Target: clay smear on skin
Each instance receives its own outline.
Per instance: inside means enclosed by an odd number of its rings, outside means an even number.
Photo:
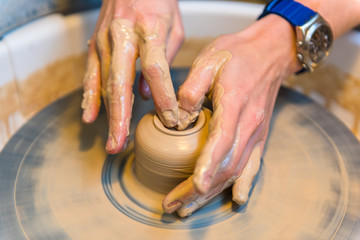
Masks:
[[[113,43],[113,53],[110,68],[110,73],[109,80],[107,84],[107,98],[110,106],[119,108],[120,110],[119,116],[115,116],[115,119],[131,115],[131,111],[133,102],[133,96],[132,92],[125,92],[133,85],[135,74],[135,60],[137,56],[137,39],[130,21],[123,19],[115,19],[111,25],[111,34]],[[116,148],[115,136],[114,132],[109,132],[112,148]],[[126,134],[129,135],[130,118],[129,117],[125,123],[127,131]],[[130,103],[128,98],[127,94],[131,94],[131,98]],[[131,104],[130,108],[127,104]],[[114,119],[110,119],[110,121],[114,121]],[[120,129],[122,123],[120,121]],[[125,65],[123,61],[126,61]],[[120,105],[116,105],[117,102]]]
[[[326,103],[325,107],[329,109],[332,101],[334,101],[346,109],[353,114],[355,118],[354,125],[352,126],[352,130],[356,136],[360,139],[360,79],[344,72],[336,66],[331,64],[328,64],[321,67],[312,73],[289,77],[284,83],[290,87],[301,86],[306,95],[310,95],[311,91],[315,91],[321,94],[326,99]],[[210,37],[206,37],[202,38],[192,38],[186,39],[179,52],[172,63],[172,67],[190,67],[198,55],[202,51],[200,50],[214,39]]]
[[[360,139],[360,79],[346,73],[336,66],[332,64],[328,64],[321,67],[312,73],[289,77],[284,83],[290,87],[301,86],[307,96],[313,91],[320,93],[326,100],[325,107],[329,109],[332,101],[334,101],[338,104],[343,107],[354,115],[355,119],[352,129],[353,133],[358,135],[356,136]],[[204,38],[191,38],[186,40],[180,50],[178,55],[175,58],[172,64],[173,67],[189,67],[201,51],[204,46],[214,39],[210,37]]]
[[[223,110],[220,100],[224,93],[223,87],[219,85],[217,88],[217,94],[215,99],[212,99],[216,106],[216,111],[214,111],[210,121],[208,142],[212,139],[217,139],[217,142],[211,146],[213,147],[217,146],[221,134],[223,121],[221,117]],[[196,166],[194,180],[195,184],[199,186],[204,178],[204,174],[208,172],[211,165],[212,159],[213,159],[214,149],[210,149],[207,147],[202,153],[202,154],[198,161]]]
[[[161,86],[161,89],[152,89],[153,92],[161,91],[161,99],[158,98],[159,103],[157,105],[166,106],[170,105],[170,109],[158,109],[158,106],[156,106],[158,111],[161,111],[159,116],[163,123],[169,127],[175,126],[177,122],[178,114],[177,104],[174,90],[171,79],[169,66],[166,60],[165,51],[165,43],[159,43],[160,39],[159,35],[157,34],[160,30],[159,22],[157,22],[155,27],[153,30],[145,29],[140,25],[136,26],[136,33],[140,39],[139,44],[141,57],[141,62],[143,69],[143,74],[147,80],[151,79],[149,71],[159,72],[156,74],[161,77],[162,84],[158,83],[154,86]],[[165,21],[169,23],[171,16],[164,16]],[[155,46],[147,44],[149,41],[156,42]],[[172,102],[168,102],[170,98]]]
[[[255,178],[259,170],[260,166],[261,154],[261,150],[259,146],[256,146],[253,150],[245,167],[242,172],[242,173],[239,178],[235,181],[235,183],[233,187],[233,201],[237,202],[239,204],[244,204],[247,202],[249,195],[250,189]]]
[[[233,201],[241,205],[246,203],[248,199],[250,189],[252,185],[253,181],[259,170],[261,155],[260,157],[261,151],[259,147],[256,147],[250,157],[248,162],[245,167],[244,170],[238,179],[234,176],[228,179],[225,183],[221,184],[214,188],[210,189],[208,193],[202,196],[195,192],[189,199],[188,201],[184,202],[183,206],[178,209],[179,216],[184,217],[191,215],[193,212],[203,206],[217,195],[235,183],[233,187]],[[178,198],[180,198],[179,195],[181,195],[181,191],[177,192]],[[234,149],[234,146],[238,144],[235,143],[232,149]],[[187,184],[189,188],[192,185]]]
[[[100,97],[101,93],[101,88],[98,81],[101,76],[99,63],[98,61],[98,57],[96,53],[92,53],[89,57],[87,64],[87,69],[84,78],[84,89],[86,90],[83,94],[83,99],[81,105],[81,107],[84,111],[84,118],[88,123],[92,117],[93,112],[90,112],[90,108],[94,107],[93,104],[95,104],[98,109],[101,103]]]
[[[210,45],[204,49],[200,59],[199,59],[194,63],[193,68],[200,69],[205,69],[205,71],[201,70],[200,77],[204,74],[208,75],[210,71],[211,75],[210,76],[212,81],[209,90],[207,94],[210,99],[212,98],[213,85],[216,84],[216,77],[220,75],[222,69],[228,60],[229,61],[232,57],[231,52],[226,50],[217,50]],[[190,111],[185,114],[178,120],[182,121],[178,123],[178,129],[181,130],[185,129],[189,125],[196,120],[202,105],[204,98],[201,98]],[[181,109],[181,101],[179,101],[179,105]],[[207,55],[211,55],[208,58]],[[183,112],[186,113],[186,111]]]
[[[215,144],[212,145],[212,148],[218,145],[219,138],[221,134],[222,129],[222,125],[224,121],[221,116],[222,116],[223,108],[221,101],[221,99],[224,94],[224,87],[216,82],[216,76],[221,74],[221,71],[225,63],[231,59],[232,55],[229,51],[217,51],[212,57],[218,61],[214,61],[218,64],[209,66],[207,65],[208,61],[200,61],[195,64],[202,66],[206,66],[211,67],[214,74],[208,96],[212,101],[214,106],[214,110],[210,124],[210,128],[209,139],[217,139]],[[194,182],[197,186],[201,186],[204,179],[204,175],[208,172],[213,158],[214,150],[213,149],[205,148],[197,164],[195,172]],[[217,93],[214,100],[212,92],[213,90],[215,84],[216,86]],[[216,51],[216,49],[209,47],[211,48],[205,49],[205,51]],[[190,116],[192,115],[190,112]]]

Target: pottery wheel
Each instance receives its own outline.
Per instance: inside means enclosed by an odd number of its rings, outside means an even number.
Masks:
[[[271,128],[261,167],[247,205],[239,206],[231,202],[231,192],[226,192],[212,200],[209,204],[189,217],[181,220],[176,214],[166,215],[160,210],[162,196],[139,184],[133,173],[133,147],[132,140],[125,151],[117,155],[107,155],[104,150],[107,131],[105,111],[101,111],[99,119],[92,125],[82,125],[80,104],[83,93],[79,90],[52,104],[39,113],[14,135],[0,155],[0,239],[7,239],[277,239],[360,239],[360,144],[348,129],[338,120],[324,109],[303,96],[288,89],[281,89],[272,119]],[[138,95],[135,99],[130,137],[133,136],[136,124],[143,115],[154,107],[152,102],[142,101]],[[187,70],[173,70],[172,75],[176,89],[186,76]]]

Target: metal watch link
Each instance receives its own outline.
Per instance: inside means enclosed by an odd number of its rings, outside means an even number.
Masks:
[[[302,71],[312,71],[327,58],[331,49],[333,41],[333,33],[327,21],[316,12],[305,6],[293,0],[273,0],[267,4],[263,12],[258,19],[260,19],[271,13],[281,16],[291,24],[295,29],[296,37],[297,57],[303,67]]]

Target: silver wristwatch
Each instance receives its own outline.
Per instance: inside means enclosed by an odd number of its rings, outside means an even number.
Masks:
[[[316,12],[297,2],[292,0],[273,0],[266,5],[264,12],[260,15],[259,19],[271,13],[279,15],[288,21],[295,29],[296,37],[297,57],[304,68],[299,72],[308,71],[312,71],[327,58],[331,49],[333,41],[333,33],[327,21]]]

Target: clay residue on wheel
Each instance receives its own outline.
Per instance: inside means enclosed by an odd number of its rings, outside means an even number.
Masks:
[[[14,80],[5,84],[0,87],[0,100],[1,104],[0,113],[0,151],[7,141],[16,130],[22,125],[25,120],[23,116],[20,111],[19,99],[18,98],[15,80]]]
[[[76,56],[71,56],[61,59],[60,59],[33,73],[25,80],[18,83],[18,89],[20,100],[21,109],[26,117],[30,117],[48,104],[62,96],[82,86],[82,78],[85,72],[86,60],[86,54],[81,54]]]
[[[292,87],[300,86],[305,94],[309,96],[312,92],[316,92],[325,98],[325,107],[329,109],[331,108],[331,103],[335,102],[348,111],[354,116],[354,122],[351,128],[354,134],[360,136],[360,131],[359,127],[360,123],[360,79],[353,76],[343,71],[338,67],[332,64],[328,64],[321,67],[312,73],[308,73],[288,78],[285,83]]]

